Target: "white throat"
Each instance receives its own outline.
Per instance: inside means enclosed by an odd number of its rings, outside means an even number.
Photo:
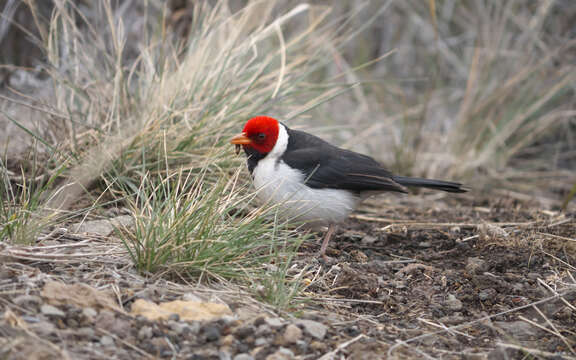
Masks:
[[[288,143],[288,134],[285,126],[279,123],[278,122],[279,129],[278,136],[275,144],[271,152],[267,154],[266,158],[270,158],[277,159],[281,157],[287,149]]]

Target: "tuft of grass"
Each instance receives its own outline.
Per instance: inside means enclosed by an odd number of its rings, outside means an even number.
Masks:
[[[20,173],[12,172],[7,166],[7,161],[0,159],[0,176],[1,180],[0,191],[0,241],[7,241],[13,244],[28,245],[34,244],[41,232],[58,221],[58,214],[48,210],[44,206],[46,196],[59,175],[57,171],[51,175],[47,175],[40,164],[35,150],[28,156],[29,160],[22,163],[20,167]]]
[[[143,177],[140,185],[134,195],[129,188],[125,194],[134,220],[133,228],[123,228],[118,231],[137,269],[144,273],[178,274],[204,281],[219,279],[234,280],[250,288],[256,297],[281,309],[287,308],[300,289],[299,280],[288,275],[288,268],[299,246],[306,237],[284,224],[277,221],[277,210],[270,207],[254,207],[252,201],[254,193],[237,187],[246,187],[237,180],[241,172],[237,172],[230,178],[211,183],[206,181],[207,169],[198,175],[182,171],[159,178],[146,173]]]

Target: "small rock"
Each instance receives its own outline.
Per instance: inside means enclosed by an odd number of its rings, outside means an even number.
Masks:
[[[163,356],[161,357],[169,357],[172,353],[170,344],[166,338],[162,336],[163,337],[156,337],[149,341],[155,349]]]
[[[374,244],[377,240],[377,238],[373,236],[367,235],[366,235],[362,237],[361,243],[365,245],[370,245]]]
[[[219,356],[219,360],[232,360],[232,356],[231,356],[230,352],[224,350],[220,350],[218,356]]]
[[[187,323],[185,323],[177,321],[169,321],[168,323],[172,331],[173,331],[178,335],[182,335],[186,330],[189,327]]]
[[[318,341],[312,341],[310,344],[310,349],[317,352],[326,352],[328,348],[328,346],[326,343]]]
[[[222,324],[226,325],[230,325],[234,324],[237,320],[235,316],[231,315],[223,315],[219,320]]]
[[[270,327],[275,328],[280,328],[282,325],[283,327],[284,322],[282,319],[278,318],[266,318],[265,321]]]
[[[306,332],[315,338],[319,340],[322,340],[325,336],[327,332],[327,328],[324,324],[311,320],[298,320],[295,324],[302,326]]]
[[[151,326],[143,326],[138,332],[138,339],[141,340],[146,340],[152,338],[153,332],[153,330]]]
[[[536,280],[541,277],[541,274],[532,272],[531,272],[527,274],[526,277],[531,280]]]
[[[267,324],[263,324],[259,326],[258,327],[256,331],[256,335],[267,335],[271,333],[271,328]]]
[[[56,329],[55,325],[48,321],[42,321],[37,323],[29,325],[30,329],[34,331],[37,335],[43,338],[47,338],[50,336],[55,333]]]
[[[487,288],[489,289],[483,289],[483,290],[479,292],[478,296],[481,301],[485,301],[491,299],[495,300],[495,297],[497,292],[496,290],[492,288]]]
[[[390,282],[390,285],[397,289],[403,289],[407,288],[406,282],[401,280],[394,280]]]
[[[274,353],[266,357],[266,360],[287,360],[294,359],[294,353],[289,349],[281,347]]]
[[[106,347],[114,345],[114,340],[111,336],[105,335],[101,337],[100,341],[101,345],[106,346]]]
[[[361,330],[357,327],[359,326],[353,325],[355,326],[350,326],[345,328],[343,332],[347,335],[353,337],[354,337],[360,334]]]
[[[65,322],[66,322],[66,325],[70,328],[78,328],[79,326],[79,322],[75,319],[71,318],[67,318]]]
[[[286,328],[283,335],[283,343],[286,344],[293,344],[300,340],[302,336],[302,330],[297,326],[293,324],[289,324]]]
[[[467,263],[466,268],[465,268],[468,273],[473,274],[481,274],[487,271],[488,269],[488,263],[484,260],[480,258],[474,257],[469,257]]]
[[[221,336],[221,333],[219,329],[215,326],[208,326],[206,327],[205,327],[203,332],[204,338],[206,342],[211,342],[219,340]]]
[[[254,328],[250,326],[242,326],[235,329],[234,333],[239,339],[243,339],[254,334]]]
[[[510,322],[500,321],[495,321],[494,324],[497,327],[501,329],[514,338],[521,341],[534,340],[542,331],[530,324],[526,322],[522,321],[514,321]]]
[[[185,293],[182,298],[182,300],[186,301],[203,302],[204,300],[195,294],[193,293]]]
[[[257,346],[263,346],[267,344],[269,342],[268,339],[267,339],[263,337],[260,337],[256,339],[254,343],[256,347]]]
[[[245,353],[240,353],[242,354],[238,354],[232,359],[235,360],[254,360],[254,357],[252,355]]]
[[[356,262],[364,264],[368,262],[369,259],[367,255],[361,251],[359,250],[352,250],[350,253],[351,258]]]
[[[355,241],[362,240],[362,243],[365,237],[366,237],[364,233],[355,231],[348,230],[348,231],[343,232],[340,236],[340,237],[351,240]]]
[[[447,299],[444,304],[449,310],[454,311],[460,311],[463,307],[463,306],[462,302],[453,295],[449,294]]]
[[[65,317],[65,313],[61,310],[54,306],[46,304],[45,304],[41,306],[41,313],[47,316],[60,317]]]
[[[222,337],[220,341],[220,345],[225,347],[229,347],[233,345],[235,341],[235,337],[232,335],[227,335],[223,337]]]
[[[16,297],[12,300],[16,305],[29,309],[33,308],[36,309],[39,307],[42,302],[42,300],[39,296],[29,295],[21,295]]]
[[[98,315],[98,313],[94,308],[88,307],[82,309],[82,314],[91,321]]]
[[[94,329],[87,327],[83,327],[81,328],[80,328],[75,331],[78,336],[78,337],[82,338],[91,339],[95,336],[95,332]]]
[[[95,320],[96,327],[102,328],[118,336],[123,336],[129,333],[132,327],[130,321],[125,318],[117,317],[113,312],[105,310],[101,310]]]
[[[71,225],[71,231],[79,233],[90,233],[99,235],[104,236],[108,236],[114,232],[116,228],[130,227],[133,223],[133,217],[129,215],[123,215],[111,219],[99,220],[87,221],[80,223]]]
[[[114,326],[115,318],[115,314],[110,311],[101,311],[95,320],[96,322],[96,326],[102,328],[109,330],[110,328]]]
[[[187,322],[189,323],[185,323],[185,325],[183,329],[182,330],[182,334],[187,335],[195,335],[199,333],[201,325],[200,322]]]

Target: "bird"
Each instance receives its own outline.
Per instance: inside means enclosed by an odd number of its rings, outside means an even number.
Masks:
[[[237,155],[242,147],[247,158],[247,166],[252,178],[257,196],[264,202],[276,205],[282,217],[291,221],[305,224],[308,228],[318,228],[328,226],[321,245],[319,255],[325,257],[327,247],[337,228],[337,224],[346,219],[362,200],[374,194],[385,192],[408,193],[407,188],[426,188],[454,193],[462,193],[468,191],[461,183],[455,182],[394,175],[373,158],[353,151],[340,148],[314,135],[303,131],[291,129],[283,123],[269,116],[254,116],[246,122],[242,131],[230,139],[230,143],[235,145]]]

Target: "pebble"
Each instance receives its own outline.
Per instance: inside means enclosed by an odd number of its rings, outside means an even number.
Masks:
[[[258,327],[256,331],[256,335],[266,335],[270,333],[271,332],[271,328],[267,324],[263,324],[259,326]]]
[[[56,329],[55,325],[50,322],[46,321],[42,321],[31,325],[30,327],[35,333],[43,338],[49,337],[51,335],[55,333]]]
[[[221,336],[221,332],[220,331],[217,327],[213,326],[208,326],[204,328],[204,338],[206,342],[211,342],[219,340]]]
[[[291,344],[295,343],[302,338],[302,330],[297,326],[293,324],[289,324],[286,328],[283,335],[283,343],[286,344]]]
[[[310,349],[314,350],[312,351],[322,352],[326,352],[328,348],[328,346],[326,343],[318,341],[312,341],[310,344]]]
[[[233,335],[227,335],[220,339],[220,345],[224,347],[228,347],[233,345],[236,339]]]
[[[483,290],[479,292],[478,296],[481,301],[485,301],[491,299],[496,300],[495,297],[497,292],[495,289],[491,288],[486,288],[488,289],[483,289]]]
[[[232,359],[235,360],[254,360],[254,357],[252,355],[244,353],[240,353],[242,354],[238,354]]]
[[[95,335],[95,330],[89,327],[83,327],[81,328],[80,328],[75,331],[76,333],[79,337],[84,338],[90,339],[94,337]]]
[[[42,303],[42,299],[38,296],[30,295],[21,295],[16,297],[11,301],[17,305],[28,309],[33,308],[37,309],[40,305]]]
[[[266,318],[265,322],[268,325],[272,328],[279,328],[283,326],[284,322],[281,318]]]
[[[200,303],[205,301],[197,295],[193,293],[186,293],[182,296],[182,300],[187,301],[200,302]]]
[[[311,320],[298,320],[295,324],[302,326],[306,332],[315,338],[319,340],[325,339],[324,338],[327,332],[327,328],[324,324]]]
[[[468,258],[467,263],[465,268],[468,273],[473,274],[481,274],[488,270],[488,263],[484,260],[480,258],[476,257],[472,257]]]
[[[114,340],[111,336],[105,335],[101,337],[100,341],[101,345],[106,346],[110,346],[114,345]]]
[[[234,332],[234,333],[239,339],[243,339],[254,334],[254,330],[252,327],[248,326],[241,326],[243,327],[238,327]]]
[[[65,317],[65,313],[61,310],[54,306],[46,304],[45,304],[41,306],[41,313],[47,316],[60,317]]]
[[[257,346],[263,346],[267,344],[269,340],[263,337],[260,337],[256,339],[254,343],[256,347]]]
[[[460,311],[463,307],[463,306],[462,302],[453,295],[448,293],[448,297],[446,301],[445,300],[445,305],[449,310],[454,311]]]
[[[151,338],[153,334],[153,330],[151,326],[143,326],[138,332],[138,339],[142,340],[146,340]]]
[[[287,360],[294,359],[294,353],[289,349],[282,347],[280,347],[276,352],[266,357],[266,360]]]
[[[222,350],[218,352],[219,360],[232,360],[232,356],[231,355],[228,351],[224,351]]]
[[[373,236],[367,235],[362,237],[361,243],[365,245],[370,245],[374,244],[377,240],[377,238]]]
[[[528,323],[523,321],[514,321],[510,322],[500,321],[495,321],[494,324],[495,326],[500,328],[506,332],[510,336],[516,339],[521,341],[534,340],[541,332],[539,329]]]
[[[82,309],[82,314],[86,317],[92,321],[98,314],[98,313],[94,308],[88,307]]]

